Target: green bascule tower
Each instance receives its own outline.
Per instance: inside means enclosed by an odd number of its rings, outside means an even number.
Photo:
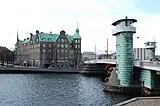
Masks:
[[[114,25],[115,27],[112,32],[113,36],[116,36],[116,60],[118,72],[118,78],[120,81],[120,85],[125,86],[130,86],[132,83],[133,64],[134,59],[133,56],[133,34],[136,33],[136,29],[137,28],[133,27],[133,23],[137,22],[137,20],[135,19],[129,19],[126,17],[125,19],[121,19],[116,21],[117,22],[112,23],[113,27]]]
[[[146,42],[145,45],[146,50],[144,51],[146,51],[145,60],[149,60],[154,59],[155,55],[156,43],[155,41],[151,42]]]

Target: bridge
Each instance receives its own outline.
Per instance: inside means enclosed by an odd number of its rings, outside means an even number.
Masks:
[[[147,60],[135,60],[134,62],[134,66],[137,67],[144,69],[152,70],[157,71],[159,71],[160,73],[160,62]],[[90,64],[103,63],[107,65],[115,65],[116,63],[116,59],[98,59],[96,60],[91,60],[83,62],[86,64]]]
[[[114,30],[112,30],[112,35],[116,37],[116,59],[99,59],[87,61],[83,63],[87,65],[85,66],[91,68],[91,65],[94,69],[96,66],[103,65],[104,69],[106,73],[107,81],[106,89],[109,91],[118,91],[126,92],[127,94],[135,90],[138,92],[142,92],[139,88],[135,89],[137,85],[145,89],[141,90],[147,94],[156,93],[157,93],[157,89],[159,89],[158,93],[160,94],[160,62],[156,61],[149,61],[154,59],[155,57],[156,43],[155,41],[149,41],[145,43],[145,60],[135,60],[133,57],[133,36],[135,32],[136,34],[136,27],[133,26],[133,24],[138,21],[135,19],[128,19],[128,17],[124,18],[126,19],[120,19],[111,24],[114,26]],[[116,71],[112,71],[115,70],[111,67],[116,67]],[[122,91],[121,87],[122,88],[124,89]]]

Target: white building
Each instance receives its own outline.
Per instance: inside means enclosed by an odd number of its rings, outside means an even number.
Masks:
[[[133,50],[134,54],[134,58],[137,59],[141,60],[145,60],[146,53],[145,48],[134,48],[134,52]]]
[[[90,60],[94,60],[96,56],[97,55],[93,52],[83,52],[82,55],[82,59],[83,61]]]

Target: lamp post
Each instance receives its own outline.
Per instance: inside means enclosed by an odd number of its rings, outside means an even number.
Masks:
[[[108,37],[107,39],[107,60],[108,58]]]
[[[33,55],[32,66],[34,66],[34,47],[35,41],[34,43],[35,38],[34,37],[35,37],[34,35],[32,41],[33,47]]]

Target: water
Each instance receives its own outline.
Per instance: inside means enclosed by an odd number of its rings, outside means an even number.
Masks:
[[[107,93],[108,92],[103,92],[102,82],[97,78],[81,76],[82,75],[68,74],[0,74],[0,106],[110,106],[114,104],[127,99],[129,97],[115,95]]]

